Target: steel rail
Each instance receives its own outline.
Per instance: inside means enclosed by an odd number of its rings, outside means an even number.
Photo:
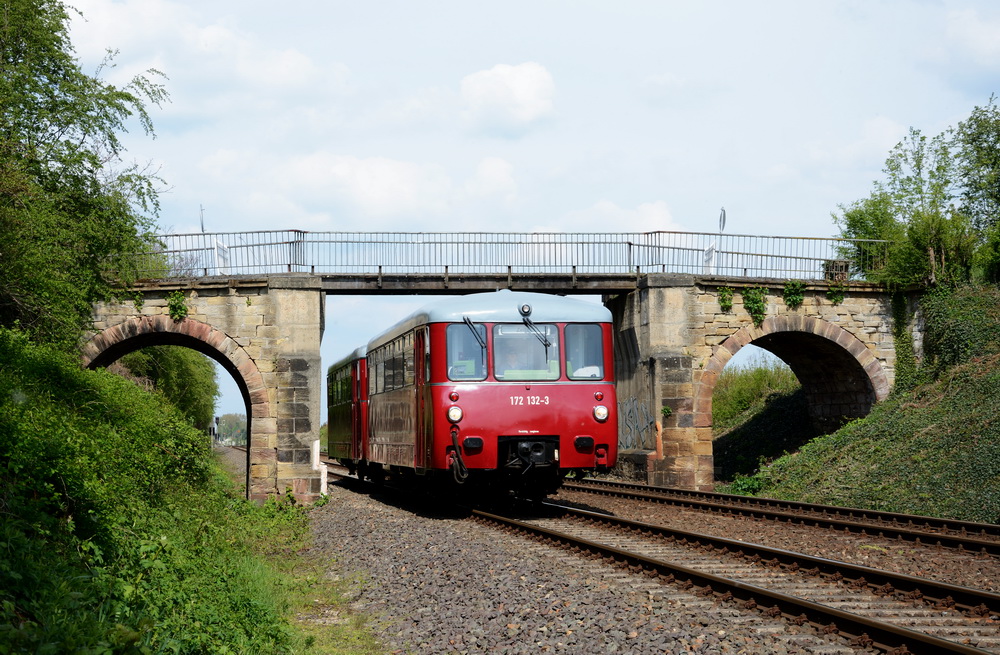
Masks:
[[[934,545],[1000,557],[1000,541],[966,536],[958,536],[914,528],[905,528],[868,522],[846,520],[765,508],[753,503],[753,498],[737,496],[731,498],[746,501],[742,504],[732,504],[710,500],[707,492],[693,492],[681,489],[675,498],[665,494],[675,492],[625,483],[607,483],[601,481],[581,484],[576,482],[563,484],[560,489],[605,495],[614,495],[716,512],[721,512],[766,519],[791,521],[812,526],[905,540],[926,545]],[[915,519],[928,518],[912,515],[894,515]],[[992,524],[964,523],[969,526],[990,526]],[[806,503],[798,503],[801,510],[811,506]],[[868,516],[874,516],[879,512],[867,512]],[[783,501],[770,501],[777,504]]]
[[[899,592],[911,595],[911,600],[916,598],[915,592],[939,605],[954,606],[969,614],[978,615],[1000,614],[1000,594],[991,592],[873,568],[737,540],[681,530],[570,507],[557,502],[545,501],[542,505],[551,507],[573,517],[604,524],[642,534],[650,534],[675,541],[706,545],[720,551],[741,553],[748,557],[756,556],[763,560],[775,561],[794,570],[805,569],[806,573],[857,581],[874,592],[887,594]]]
[[[745,609],[770,605],[773,615],[780,614],[793,621],[801,617],[824,630],[834,630],[844,636],[859,641],[869,638],[876,647],[888,652],[904,646],[911,655],[931,655],[945,653],[965,655],[984,655],[987,651],[879,621],[757,586],[681,566],[659,559],[646,556],[496,514],[475,510],[472,515],[483,521],[492,523],[575,549],[584,550],[629,567],[633,571],[659,576],[667,582],[687,581],[723,598],[738,598],[746,602]]]
[[[758,505],[764,507],[783,507],[851,517],[859,517],[863,520],[879,520],[898,523],[920,523],[928,527],[983,536],[995,536],[1000,538],[1000,524],[966,521],[962,520],[868,509],[863,509],[770,498],[701,491],[669,487],[658,487],[642,484],[590,478],[585,478],[574,482],[586,485],[604,485],[633,490],[659,492],[672,495],[700,499]]]

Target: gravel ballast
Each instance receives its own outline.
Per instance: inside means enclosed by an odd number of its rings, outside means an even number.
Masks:
[[[456,517],[432,516],[393,505],[389,497],[371,497],[332,485],[330,503],[313,511],[314,555],[329,559],[330,575],[357,578],[353,609],[371,617],[373,630],[390,653],[561,653],[590,654],[623,653],[855,653],[834,641],[817,641],[808,628],[800,628],[725,604],[718,604],[631,574]]]

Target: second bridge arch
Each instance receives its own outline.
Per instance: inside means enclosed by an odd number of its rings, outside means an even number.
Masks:
[[[889,393],[893,380],[895,356],[889,294],[877,288],[854,285],[844,299],[836,304],[827,299],[825,282],[808,286],[803,303],[794,309],[783,304],[780,281],[762,280],[753,283],[766,289],[767,317],[758,326],[743,307],[741,290],[736,287],[731,308],[723,309],[719,302],[720,281],[689,276],[650,276],[644,285],[631,294],[606,299],[615,317],[618,338],[616,360],[623,460],[630,462],[636,474],[655,484],[707,490],[714,486],[712,398],[721,371],[735,354],[750,343],[767,350],[789,365],[803,387],[813,425],[820,432],[831,432],[848,419],[864,416]]]

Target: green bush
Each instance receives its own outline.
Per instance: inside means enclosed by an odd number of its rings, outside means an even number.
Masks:
[[[213,361],[205,355],[185,347],[164,345],[147,347],[125,355],[119,361],[132,375],[149,379],[158,391],[164,394],[171,403],[180,409],[197,429],[207,431],[214,417],[215,403],[220,394]]]
[[[804,295],[805,285],[802,281],[796,280],[787,280],[784,285],[783,290],[783,300],[788,307],[793,310],[801,306],[804,300]]]
[[[300,508],[276,502],[260,507],[232,494],[232,484],[215,466],[208,438],[196,430],[171,405],[113,374],[81,370],[73,358],[31,343],[20,333],[0,329],[0,524],[0,652],[75,653],[135,652],[216,653],[281,653],[291,651],[296,639],[284,616],[287,609],[286,592],[262,557],[261,542],[284,548],[302,535],[307,523]]]
[[[964,285],[956,288],[940,287],[924,295],[920,303],[925,317],[926,331],[924,341],[926,356],[925,367],[931,368],[930,373],[939,374],[948,367],[960,364],[974,357],[1000,352],[1000,290],[994,285]]]

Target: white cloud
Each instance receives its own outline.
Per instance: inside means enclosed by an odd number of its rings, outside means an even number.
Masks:
[[[361,157],[319,153],[293,158],[283,162],[273,172],[273,182],[286,193],[306,197],[313,201],[326,198],[344,202],[366,215],[376,218],[441,214],[449,208],[453,192],[451,178],[442,166],[435,164],[424,164],[383,157]]]
[[[277,49],[269,47],[254,36],[243,34],[220,24],[213,24],[201,28],[187,22],[182,28],[180,36],[183,41],[183,50],[175,53],[182,57],[193,55],[202,76],[212,76],[221,82],[221,75],[231,75],[261,91],[269,89],[308,88],[315,89],[319,81],[337,90],[341,90],[346,86],[349,72],[345,65],[335,62],[321,68],[304,53],[293,47]]]
[[[665,201],[659,200],[640,204],[633,209],[623,208],[608,200],[601,200],[588,209],[568,213],[557,225],[533,228],[538,231],[599,232],[633,232],[664,231],[683,231],[682,227],[674,221],[671,213]]]
[[[691,85],[687,77],[674,73],[669,72],[650,75],[641,81],[639,91],[645,99],[654,103],[667,100],[679,100],[692,93]]]
[[[496,157],[489,157],[484,159],[478,164],[475,175],[465,184],[466,192],[473,197],[500,197],[505,203],[511,203],[517,199],[517,185],[513,176],[513,166],[506,160]]]
[[[438,213],[448,208],[451,191],[451,179],[442,167],[434,164],[420,164],[381,157],[358,158],[349,156],[335,157],[330,168],[331,182],[338,187],[364,211],[379,216],[399,214]]]
[[[350,91],[350,71],[346,65],[336,61],[316,62],[296,44],[271,44],[263,34],[244,31],[230,24],[232,19],[221,15],[205,22],[188,3],[166,0],[81,0],[74,4],[82,11],[83,19],[73,14],[72,37],[77,51],[83,61],[99,61],[108,47],[123,53],[117,59],[120,68],[108,76],[113,83],[122,84],[151,67],[163,71],[169,79],[167,87],[180,101],[196,102],[201,107],[216,107],[219,113],[245,113],[249,98],[258,107],[274,107],[274,93],[309,92],[315,100],[330,93],[343,94]]]
[[[952,44],[958,51],[972,59],[977,65],[987,68],[998,68],[1000,57],[1000,20],[991,20],[983,16],[975,9],[967,9],[959,11],[950,12],[947,17],[947,35]]]
[[[392,99],[365,115],[362,123],[377,130],[397,127],[408,128],[418,127],[422,129],[430,126],[447,127],[451,125],[458,110],[459,100],[455,90],[438,87],[427,87],[420,89],[405,97]]]
[[[312,211],[295,201],[293,197],[274,189],[264,188],[257,190],[251,190],[248,194],[240,199],[240,208],[245,216],[251,216],[269,229],[281,229],[288,228],[323,231],[333,229],[344,229],[345,226],[331,227],[331,217],[329,213]]]
[[[126,56],[133,56],[136,51],[146,49],[152,44],[161,44],[165,37],[175,36],[191,18],[189,10],[177,3],[161,0],[135,0],[119,3],[112,0],[76,0],[71,4],[81,12],[82,16],[70,11],[72,22],[72,39],[78,55],[85,60],[99,60],[108,48],[121,50]]]
[[[423,163],[378,156],[362,157],[324,152],[285,156],[247,149],[218,149],[200,159],[191,176],[214,181],[231,193],[240,186],[240,211],[245,220],[278,220],[282,223],[308,222],[308,229],[330,229],[322,224],[348,217],[361,217],[368,223],[356,229],[414,229],[414,219],[420,219],[419,229],[427,229],[436,221],[461,213],[467,220],[490,215],[495,219],[518,201],[518,189],[512,164],[499,156],[483,158],[464,183],[456,181],[444,166],[436,163]]]
[[[643,87],[664,89],[667,88],[682,88],[687,85],[687,78],[675,73],[660,73],[647,76],[643,81]]]
[[[860,127],[860,132],[855,139],[840,143],[814,145],[808,153],[813,164],[844,166],[851,166],[883,162],[891,149],[906,135],[907,129],[904,125],[885,116],[875,116],[864,121]]]
[[[555,85],[552,76],[544,66],[534,62],[529,62],[514,66],[503,64],[465,76],[461,83],[461,95],[465,106],[464,117],[469,127],[489,133],[511,136],[517,136],[554,114]]]

